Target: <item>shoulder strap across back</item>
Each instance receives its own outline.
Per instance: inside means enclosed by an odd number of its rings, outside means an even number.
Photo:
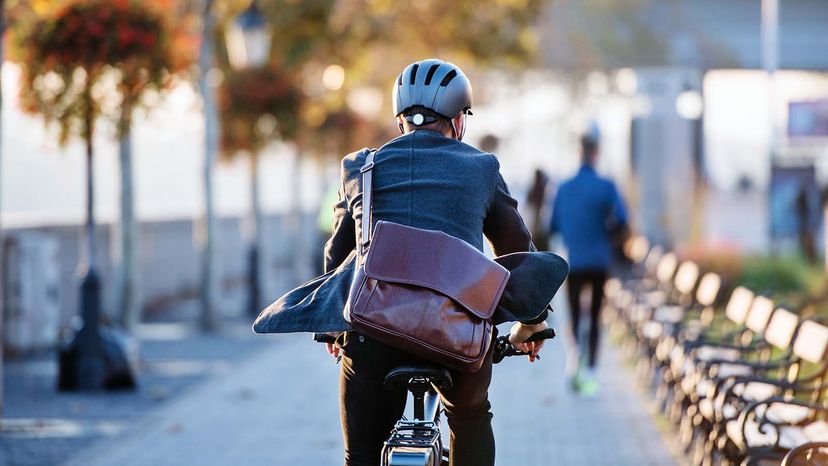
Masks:
[[[372,197],[372,172],[374,165],[374,158],[377,150],[370,150],[367,155],[365,163],[361,169],[363,190],[363,211],[361,223],[361,229],[362,231],[359,250],[360,256],[364,256],[370,243],[371,231]]]

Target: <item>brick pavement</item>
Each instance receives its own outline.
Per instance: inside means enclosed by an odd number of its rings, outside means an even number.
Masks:
[[[76,466],[252,465],[341,465],[341,441],[338,422],[336,392],[337,377],[336,368],[321,346],[311,342],[307,335],[265,336],[273,342],[222,376],[210,380],[149,416],[139,425],[123,435],[99,442],[67,463]],[[491,397],[493,405],[499,466],[550,465],[584,466],[589,465],[640,465],[669,466],[675,464],[653,423],[644,395],[637,389],[630,370],[624,368],[616,348],[605,346],[604,359],[599,375],[604,390],[594,399],[583,399],[568,392],[563,375],[564,341],[560,339],[549,344],[542,360],[532,365],[515,358],[496,367]]]

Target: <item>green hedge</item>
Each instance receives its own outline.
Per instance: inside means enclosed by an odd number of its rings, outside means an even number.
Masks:
[[[765,257],[749,257],[743,258],[740,274],[733,280],[737,284],[745,286],[757,292],[768,293],[774,295],[791,295],[808,296],[821,292],[825,281],[825,274],[823,270],[810,264],[798,257]]]
[[[824,293],[826,284],[826,275],[822,267],[808,263],[799,256],[744,256],[729,250],[722,251],[707,251],[701,254],[691,254],[691,258],[699,263],[702,269],[717,272],[732,286],[743,285],[756,292],[770,295],[776,298],[789,298],[797,302],[806,297]]]

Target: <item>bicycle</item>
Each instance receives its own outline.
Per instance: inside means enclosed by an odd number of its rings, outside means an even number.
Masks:
[[[419,364],[407,366],[399,366],[389,371],[383,383],[385,390],[398,390],[403,387],[411,395],[413,419],[409,420],[404,416],[396,423],[389,438],[385,443],[381,455],[381,466],[449,466],[449,449],[443,446],[440,428],[440,417],[443,410],[439,394],[435,388],[449,389],[453,383],[448,370],[436,364]],[[494,339],[493,363],[497,364],[507,357],[528,355],[518,350],[508,341],[508,334]],[[551,339],[556,336],[554,329],[548,328],[532,335],[527,341],[532,342]],[[314,334],[315,341],[322,343],[333,342],[333,337],[322,334]]]

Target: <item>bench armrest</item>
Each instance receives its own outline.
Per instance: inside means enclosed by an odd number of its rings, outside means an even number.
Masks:
[[[779,447],[780,435],[779,427],[786,426],[795,426],[801,423],[792,423],[784,421],[777,422],[766,418],[765,413],[769,407],[775,404],[784,404],[804,407],[816,411],[824,411],[826,407],[794,399],[789,399],[777,396],[763,400],[750,403],[742,410],[738,418],[738,425],[741,432],[742,442],[746,442],[739,448],[744,449],[751,446],[746,444],[748,438],[746,429],[750,422],[754,422],[758,424],[758,431],[763,434],[769,434],[773,433],[775,436],[774,447]]]

